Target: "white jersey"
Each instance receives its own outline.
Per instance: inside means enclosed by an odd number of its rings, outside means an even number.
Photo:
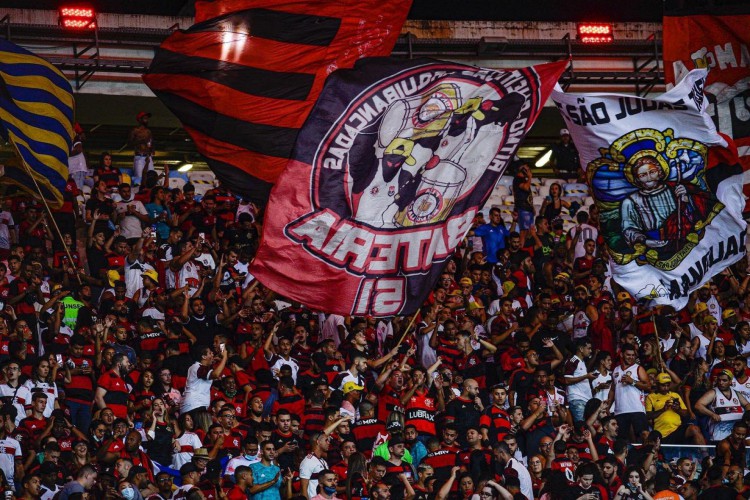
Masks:
[[[10,249],[11,244],[10,229],[14,227],[15,223],[13,219],[12,215],[9,211],[2,210],[0,213],[0,248],[5,249]]]
[[[743,382],[739,382],[736,377],[731,380],[730,387],[745,398],[748,401],[750,401],[750,376]]]
[[[23,384],[30,392],[34,389],[41,389],[47,396],[47,403],[43,415],[46,419],[50,417],[54,409],[55,403],[58,397],[58,390],[55,383],[40,382],[29,379]]]
[[[17,440],[7,437],[0,440],[0,468],[4,473],[9,484],[12,488],[14,486],[15,464],[15,458],[22,459],[21,446]]]
[[[192,432],[186,431],[178,438],[176,440],[180,447],[180,451],[173,454],[173,458],[171,466],[174,469],[178,470],[186,463],[190,462],[195,450],[202,447],[202,443],[198,435]]]
[[[699,340],[699,346],[695,353],[695,357],[699,357],[703,359],[707,359],[707,349],[711,341],[702,334],[696,336]]]
[[[639,381],[638,371],[639,366],[637,363],[624,370],[621,365],[615,368],[612,375],[615,393],[614,400],[614,414],[617,415],[628,413],[645,413],[645,396],[643,392],[637,388],[634,384],[626,385],[622,383],[622,379],[627,372],[635,382]]]
[[[592,397],[591,386],[588,379],[585,378],[574,383],[567,383],[567,397],[569,401],[589,401]],[[565,365],[564,375],[566,380],[583,376],[587,374],[588,370],[584,361],[575,355],[567,361]]]
[[[212,371],[212,367],[204,367],[199,362],[195,362],[188,370],[186,385],[181,405],[180,412],[185,413],[201,407],[210,408],[210,392],[213,382],[210,375]],[[205,376],[201,377],[197,374],[203,368],[208,371]]]
[[[705,303],[708,308],[708,311],[710,315],[717,319],[718,325],[721,326],[723,318],[722,317],[722,308],[716,298],[712,295]]]
[[[594,227],[585,223],[580,225],[581,231],[581,235],[576,244],[574,254],[574,260],[585,255],[585,250],[584,246],[587,239],[597,240],[598,236],[598,230]],[[570,231],[571,242],[575,237],[578,229],[574,226]]]
[[[244,455],[240,455],[229,460],[227,464],[224,472],[224,476],[228,478],[234,483],[234,474],[237,468],[241,466],[249,466],[254,463],[261,461],[257,456],[251,460],[247,459]]]
[[[300,463],[299,470],[299,477],[302,479],[308,479],[308,498],[314,498],[317,494],[318,480],[311,477],[315,476],[317,478],[317,474],[321,471],[328,468],[328,464],[323,458],[319,458],[313,454],[308,454],[304,460]]]
[[[574,314],[573,325],[573,331],[572,338],[575,339],[586,337],[588,334],[588,328],[591,322],[585,311],[578,311]]]
[[[142,273],[148,270],[156,270],[153,266],[147,263],[142,262],[137,259],[132,263],[129,263],[126,258],[124,269],[125,269],[126,296],[132,299],[137,290],[143,287],[143,282]]]
[[[597,377],[593,379],[590,384],[592,388],[592,396],[602,401],[607,401],[612,385],[610,384],[606,386],[597,388],[599,386],[608,382],[612,382],[612,372],[610,372],[606,375],[604,375],[598,371],[593,372]]]
[[[193,296],[198,289],[200,285],[201,278],[199,274],[200,266],[191,260],[188,260],[182,267],[177,274],[176,288],[181,288],[187,285],[189,288],[189,295]]]
[[[746,357],[750,355],[750,341],[744,343],[742,339],[738,337],[735,345],[740,356]]]
[[[319,317],[321,332],[321,340],[333,340],[337,348],[341,345],[341,340],[338,328],[339,326],[343,326],[345,331],[345,337],[349,336],[346,331],[345,318],[342,316],[333,314],[325,315],[320,312]]]
[[[216,268],[216,264],[211,254],[209,253],[202,253],[193,259],[201,263],[205,267],[212,270]]]
[[[741,420],[744,412],[737,391],[730,387],[730,396],[728,399],[719,388],[714,388],[715,396],[714,402],[709,406],[712,411],[720,416],[722,422]]]
[[[20,384],[17,388],[13,388],[6,383],[0,385],[0,397],[13,397],[13,404],[16,408],[18,412],[17,416],[15,420],[15,425],[18,425],[22,419],[26,417],[26,412],[25,407],[31,405],[31,401],[32,395],[28,388]]]

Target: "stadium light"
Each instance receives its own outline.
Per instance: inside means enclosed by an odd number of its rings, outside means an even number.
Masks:
[[[614,40],[613,33],[613,25],[605,23],[577,23],[577,37],[580,42],[589,44],[606,43],[610,43]]]
[[[191,163],[185,163],[179,167],[177,171],[182,173],[190,171],[193,167],[193,164]]]
[[[94,29],[96,26],[96,13],[93,8],[84,6],[64,6],[59,8],[59,24],[65,28],[70,29]]]
[[[544,166],[550,161],[552,154],[552,150],[550,149],[535,162],[535,167],[539,168]]]

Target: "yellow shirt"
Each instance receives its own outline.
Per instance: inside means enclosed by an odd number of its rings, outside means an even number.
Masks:
[[[677,429],[681,425],[682,421],[680,415],[675,411],[670,409],[657,416],[654,421],[654,429],[660,432],[664,438],[666,437]],[[665,407],[666,402],[672,399],[678,399],[680,403],[680,408],[685,410],[687,409],[681,397],[676,392],[669,392],[666,394],[652,393],[647,396],[645,402],[647,412],[660,410]]]

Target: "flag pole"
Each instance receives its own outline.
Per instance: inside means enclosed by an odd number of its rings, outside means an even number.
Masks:
[[[51,210],[43,193],[29,166],[20,153],[13,141],[9,141],[13,144],[14,148],[26,170],[27,174],[32,180],[37,190],[51,221],[57,235],[66,253],[68,258],[73,265],[75,261],[73,259],[69,249],[65,244],[60,230],[52,214]],[[75,273],[79,285],[83,284],[79,274]],[[92,224],[96,222],[93,220]]]
[[[397,348],[399,347],[414,324],[420,312],[420,309],[417,309],[417,310],[411,319],[395,347]]]

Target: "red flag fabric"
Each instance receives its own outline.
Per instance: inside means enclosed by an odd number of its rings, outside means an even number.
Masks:
[[[696,68],[709,68],[709,72],[704,90],[709,102],[707,110],[719,131],[734,139],[744,174],[743,190],[746,197],[750,196],[750,112],[750,56],[747,49],[750,44],[750,8],[745,7],[738,11],[719,16],[716,7],[711,14],[698,12],[674,13],[663,18],[663,50],[665,77],[666,82],[674,84],[682,80],[689,71]],[[745,218],[750,214],[750,200],[744,207]]]
[[[315,102],[327,76],[336,69],[351,67],[358,58],[390,55],[410,7],[411,0],[340,0],[334,1],[256,0],[225,0],[196,2],[196,24],[188,29],[175,32],[159,48],[144,81],[180,120],[217,176],[235,192],[262,204],[290,157],[297,134]]]
[[[266,286],[313,309],[340,314],[386,316],[411,314],[420,306],[459,242],[465,237],[479,208],[483,205],[539,113],[567,62],[561,62],[514,70],[493,70],[430,60],[365,59],[352,70],[341,70],[331,75],[298,138],[293,157],[272,192],[267,211],[262,242],[250,271]]]

